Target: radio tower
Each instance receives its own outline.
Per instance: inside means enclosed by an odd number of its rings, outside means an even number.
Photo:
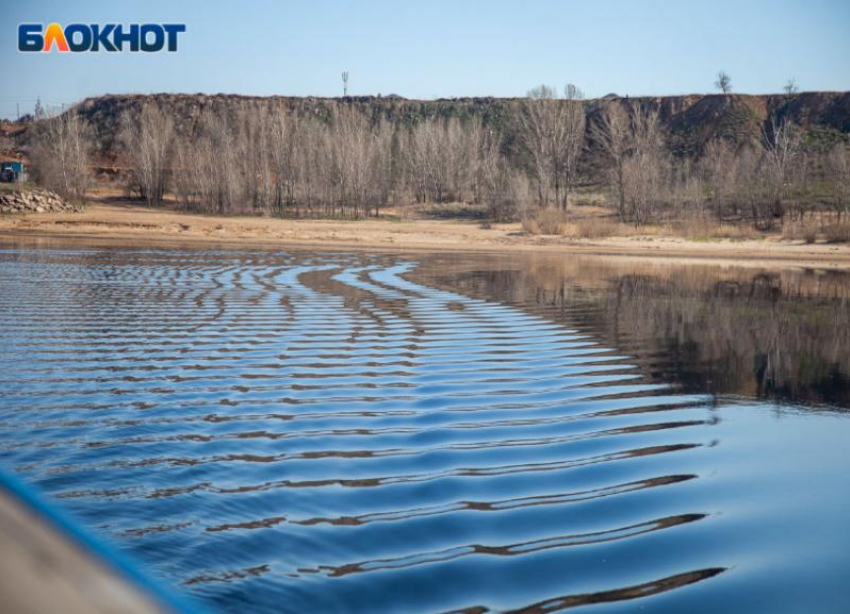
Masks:
[[[343,96],[347,98],[347,94],[349,75],[348,71],[343,71],[342,74],[342,80],[344,88],[344,91]]]

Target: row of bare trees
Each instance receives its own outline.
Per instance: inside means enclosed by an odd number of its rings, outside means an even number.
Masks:
[[[657,107],[615,100],[595,102],[590,112],[580,90],[568,85],[561,94],[546,85],[535,89],[500,123],[484,122],[479,118],[426,118],[412,123],[394,122],[354,106],[336,105],[320,116],[250,105],[224,111],[205,110],[178,130],[173,117],[150,101],[123,117],[119,140],[132,171],[133,188],[152,206],[160,205],[168,195],[189,210],[222,214],[353,217],[376,214],[387,205],[456,202],[486,204],[493,220],[520,219],[536,207],[566,210],[578,185],[602,186],[620,221],[639,225],[680,219],[691,216],[751,222],[764,229],[787,217],[800,218],[816,208],[831,208],[840,216],[850,216],[850,153],[845,140],[830,148],[808,145],[802,130],[787,121],[771,121],[758,139],[743,143],[720,139],[711,141],[697,159],[673,155]],[[38,123],[31,149],[39,181],[77,202],[83,201],[91,184],[91,139],[87,125],[74,110]]]
[[[224,214],[252,214],[346,216],[375,214],[390,199],[392,162],[392,135],[389,124],[383,123],[373,126],[366,116],[354,110],[340,108],[331,123],[257,109],[247,109],[227,117],[209,111],[201,115],[192,136],[177,136],[170,121],[157,107],[145,105],[137,117],[125,117],[122,140],[133,168],[138,190],[152,206],[161,203],[168,183],[184,208],[197,211]]]
[[[659,110],[634,104],[628,107],[614,101],[606,105],[589,132],[590,141],[602,155],[601,176],[621,221],[634,223],[638,225],[675,220],[690,216],[712,217],[719,221],[748,221],[761,228],[770,228],[777,220],[798,219],[817,209],[831,208],[840,217],[850,215],[850,151],[846,142],[839,142],[830,147],[806,145],[802,129],[790,122],[773,118],[759,139],[737,144],[721,138],[710,141],[698,160],[684,159],[672,155],[659,116]]]
[[[213,213],[270,214],[284,216],[325,216],[348,217],[375,215],[387,204],[462,202],[487,204],[495,218],[511,218],[525,200],[523,179],[507,162],[501,150],[502,138],[476,119],[427,119],[408,129],[382,119],[374,121],[356,108],[338,106],[328,119],[248,107],[228,117],[211,112],[202,113],[191,136],[176,136],[172,121],[153,105],[143,107],[137,116],[125,116],[122,139],[138,191],[152,205],[160,204],[168,187],[186,209]]]

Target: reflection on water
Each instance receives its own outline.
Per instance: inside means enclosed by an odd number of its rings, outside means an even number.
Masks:
[[[844,575],[850,559],[843,541],[850,437],[848,277],[840,273],[763,271],[665,265],[623,265],[591,258],[428,256],[125,249],[33,249],[14,246],[0,252],[0,461],[34,482],[163,578],[226,612],[551,612],[586,606],[599,612],[842,611],[850,607]]]
[[[723,269],[707,265],[633,264],[590,258],[563,259],[550,256],[530,256],[486,262],[466,259],[451,274],[438,273],[446,266],[431,268],[432,280],[475,295],[501,297],[549,318],[560,319],[600,335],[609,344],[632,351],[646,374],[662,382],[675,382],[688,391],[850,407],[850,274],[840,271]]]

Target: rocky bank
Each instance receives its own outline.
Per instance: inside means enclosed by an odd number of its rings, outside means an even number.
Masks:
[[[77,212],[82,211],[82,207],[73,205],[65,201],[57,194],[48,190],[38,189],[32,190],[16,189],[0,191],[0,214],[42,213],[53,212]]]

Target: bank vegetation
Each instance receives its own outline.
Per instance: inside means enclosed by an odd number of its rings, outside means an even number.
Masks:
[[[613,224],[641,227],[662,224],[690,227],[708,224],[733,225],[767,231],[781,224],[792,239],[850,224],[850,152],[846,135],[819,140],[786,117],[771,116],[756,136],[742,140],[719,135],[695,153],[676,150],[663,123],[659,106],[626,99],[585,100],[578,88],[569,85],[561,91],[544,86],[533,89],[499,123],[480,117],[427,117],[405,122],[340,102],[327,106],[324,113],[309,113],[246,105],[225,112],[211,107],[198,112],[189,131],[153,100],[122,116],[119,137],[121,155],[129,170],[121,175],[128,190],[155,208],[166,203],[198,213],[343,218],[378,216],[387,206],[397,209],[429,203],[465,203],[481,206],[493,221],[526,220],[528,231],[555,233],[573,209],[590,198],[608,209],[605,223],[597,223],[597,232],[609,232]],[[62,115],[37,122],[30,147],[37,181],[73,201],[83,202],[92,184],[92,159],[99,153],[83,115],[72,109]],[[830,231],[837,240],[847,233]]]

